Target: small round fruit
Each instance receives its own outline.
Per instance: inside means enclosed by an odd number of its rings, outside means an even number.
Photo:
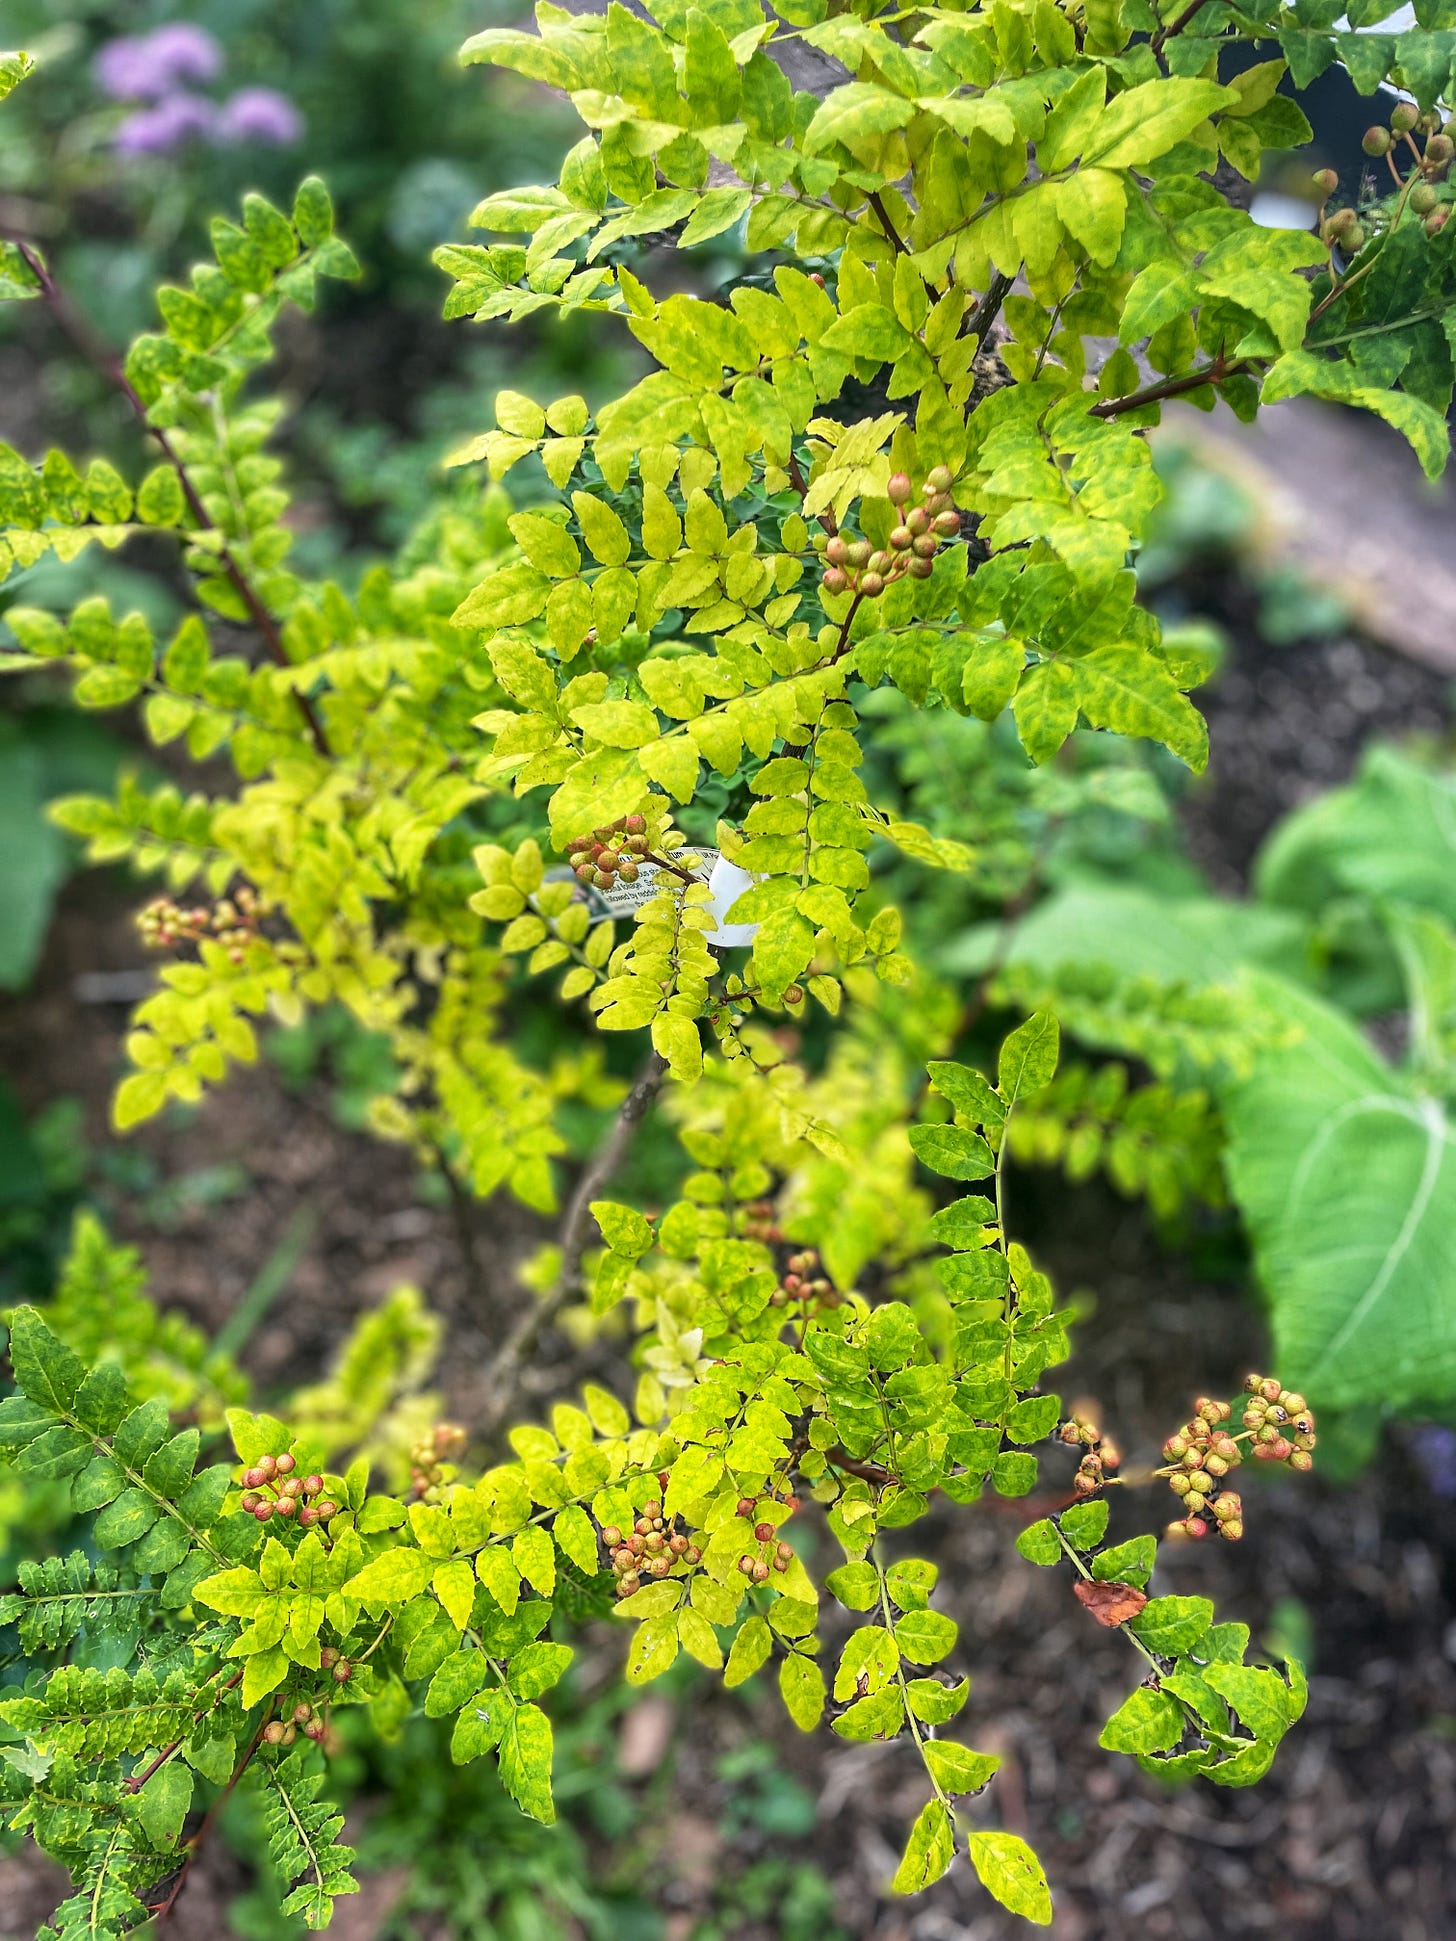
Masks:
[[[842,566],[849,562],[849,542],[844,539],[842,535],[836,534],[828,540],[825,549],[825,558],[831,566]]]
[[[913,487],[910,478],[904,472],[897,472],[891,476],[887,483],[887,495],[892,503],[898,505],[905,505],[912,495]]]
[[[860,591],[866,597],[872,599],[879,597],[884,592],[885,580],[879,572],[868,571],[863,574],[860,583]]]
[[[276,1474],[287,1475],[291,1473],[296,1466],[296,1458],[292,1453],[286,1452],[274,1458]]]
[[[1335,170],[1325,168],[1315,172],[1312,179],[1313,185],[1326,199],[1338,189],[1338,176]]]
[[[839,595],[847,590],[848,583],[845,573],[837,567],[830,567],[824,573],[822,583],[824,590],[832,595]]]
[[[928,490],[934,493],[948,492],[953,484],[953,476],[948,467],[941,465],[933,468],[926,476],[925,485]]]
[[[1429,182],[1419,182],[1413,186],[1409,193],[1408,200],[1409,206],[1414,213],[1421,216],[1427,215],[1439,205],[1440,201],[1439,191]]]
[[[1414,103],[1400,102],[1394,109],[1390,117],[1390,127],[1397,133],[1406,133],[1415,129],[1421,119],[1420,112]]]
[[[863,569],[869,562],[871,551],[870,543],[860,538],[850,543],[847,550],[847,563],[856,569]]]
[[[1389,153],[1392,146],[1392,136],[1389,129],[1377,126],[1368,128],[1362,138],[1361,146],[1365,154],[1373,158],[1382,157]]]
[[[937,513],[933,521],[933,531],[944,537],[953,537],[959,534],[961,525],[960,516],[956,511],[949,509]]]

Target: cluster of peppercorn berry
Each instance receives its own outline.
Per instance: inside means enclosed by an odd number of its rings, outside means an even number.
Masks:
[[[293,1453],[285,1452],[277,1456],[265,1455],[243,1473],[242,1509],[263,1523],[276,1515],[289,1519],[296,1515],[301,1526],[309,1527],[326,1522],[337,1513],[338,1505],[323,1496],[324,1478],[316,1473],[301,1478],[296,1474],[297,1460]]]
[[[429,1503],[440,1503],[445,1488],[458,1477],[457,1459],[463,1456],[468,1442],[467,1431],[457,1423],[441,1422],[412,1445],[410,1451],[412,1489],[417,1498]]]
[[[1317,1440],[1314,1415],[1301,1394],[1283,1388],[1276,1378],[1263,1378],[1252,1373],[1245,1381],[1246,1401],[1242,1421],[1252,1436],[1252,1455],[1259,1460],[1284,1464],[1301,1474],[1313,1469],[1313,1453]]]
[[[1214,1526],[1225,1539],[1236,1542],[1243,1534],[1241,1498],[1232,1491],[1220,1490],[1220,1481],[1243,1461],[1238,1441],[1224,1427],[1232,1414],[1230,1404],[1200,1397],[1190,1420],[1164,1443],[1163,1453],[1173,1467],[1157,1472],[1167,1477],[1170,1489],[1182,1500],[1186,1515],[1167,1526],[1168,1536],[1203,1539]]]
[[[843,534],[816,538],[815,545],[826,561],[822,584],[825,591],[834,595],[850,590],[865,598],[876,599],[890,583],[906,575],[922,580],[931,576],[940,541],[960,535],[961,520],[952,495],[953,476],[945,465],[931,469],[922,488],[922,503],[906,512],[889,536],[888,549],[873,550],[866,539],[847,540]],[[887,481],[887,496],[896,507],[906,508],[915,491],[909,476],[898,472]]]
[[[819,1263],[818,1252],[810,1247],[790,1256],[779,1284],[770,1298],[770,1305],[783,1308],[794,1301],[813,1308],[832,1308],[840,1305],[841,1297],[828,1279],[816,1274]]]
[[[1421,218],[1427,234],[1435,238],[1451,218],[1451,203],[1442,199],[1436,184],[1445,178],[1456,152],[1456,147],[1438,111],[1423,112],[1410,102],[1399,102],[1392,112],[1388,126],[1374,125],[1361,138],[1364,153],[1374,159],[1386,159],[1412,213]],[[1349,255],[1357,252],[1368,239],[1368,230],[1355,207],[1342,207],[1321,219],[1321,240],[1338,243]],[[1394,159],[1403,143],[1416,163],[1417,179],[1401,178]],[[1327,201],[1334,194],[1339,182],[1333,170],[1317,171],[1313,181]]]
[[[244,963],[247,945],[258,935],[258,923],[272,911],[272,904],[247,884],[240,886],[230,898],[220,899],[210,910],[204,906],[182,907],[168,897],[153,898],[138,914],[136,922],[143,943],[153,949],[168,949],[210,938],[222,946],[234,964]]]
[[[566,844],[566,854],[574,859],[573,868],[579,882],[602,889],[609,889],[618,879],[629,884],[637,879],[640,863],[645,860],[659,860],[651,856],[646,819],[640,813],[617,818],[614,822],[594,829],[590,835],[573,839]]]
[[[739,1211],[738,1230],[742,1237],[770,1245],[781,1243],[786,1237],[777,1222],[776,1210],[772,1201],[762,1199],[746,1203]]]
[[[794,1554],[790,1545],[778,1537],[778,1525],[764,1518],[755,1523],[753,1533],[759,1547],[757,1556],[746,1553],[738,1559],[737,1569],[757,1585],[769,1580],[772,1573],[785,1573]],[[742,1497],[736,1505],[736,1516],[751,1521],[758,1513],[759,1497]],[[798,1507],[797,1499],[789,1493],[781,1498],[769,1498],[786,1506],[791,1516]]]
[[[616,1596],[623,1600],[637,1591],[645,1578],[665,1578],[677,1562],[695,1566],[702,1558],[701,1541],[677,1527],[677,1516],[665,1516],[661,1499],[653,1496],[646,1501],[630,1532],[625,1533],[615,1525],[603,1526],[600,1537],[607,1550],[616,1580]],[[659,1488],[666,1490],[670,1472],[664,1471],[657,1477]]]
[[[1075,1416],[1059,1426],[1058,1437],[1065,1445],[1081,1447],[1084,1451],[1073,1481],[1074,1493],[1079,1497],[1090,1497],[1103,1487],[1109,1479],[1109,1472],[1116,1470],[1121,1462],[1120,1450],[1089,1416]]]

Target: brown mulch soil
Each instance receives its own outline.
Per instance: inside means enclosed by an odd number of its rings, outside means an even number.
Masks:
[[[1200,1786],[1174,1795],[1095,1743],[1101,1723],[1137,1681],[1141,1662],[1074,1603],[1065,1575],[1022,1564],[1011,1545],[1034,1504],[938,1511],[914,1532],[915,1548],[941,1565],[941,1601],[963,1626],[956,1666],[975,1678],[961,1737],[1003,1758],[999,1780],[966,1818],[1023,1832],[1041,1852],[1057,1894],[1055,1941],[1231,1941],[1268,1934],[1296,1941],[1446,1941],[1456,1930],[1456,1503],[1436,1499],[1397,1443],[1349,1488],[1318,1478],[1251,1485],[1245,1542],[1167,1553],[1156,1589],[1207,1593],[1263,1640],[1296,1600],[1314,1638],[1310,1708],[1263,1784],[1246,1794]],[[136,1136],[166,1179],[229,1161],[247,1169],[241,1197],[156,1232],[124,1201],[115,1207],[119,1229],[143,1245],[158,1297],[214,1328],[231,1312],[302,1206],[313,1224],[286,1291],[249,1342],[244,1358],[265,1392],[315,1375],[357,1314],[402,1280],[419,1283],[448,1324],[441,1383],[464,1420],[488,1346],[521,1298],[510,1269],[543,1228],[503,1200],[480,1210],[484,1290],[469,1289],[448,1210],[421,1201],[405,1153],[339,1129],[319,1092],[290,1097],[266,1066],[239,1076],[185,1125],[153,1124]],[[763,1678],[735,1696],[702,1679],[690,1701],[646,1693],[626,1719],[631,1765],[673,1763],[661,1896],[669,1941],[685,1941],[726,1876],[752,1863],[768,1838],[762,1830],[723,1832],[722,1756],[751,1738],[767,1739],[818,1802],[817,1832],[793,1848],[833,1880],[841,1925],[853,1941],[998,1941],[1027,1930],[992,1906],[962,1863],[936,1890],[908,1904],[883,1895],[904,1831],[925,1797],[917,1761],[901,1746],[847,1746],[827,1733],[801,1739]],[[1099,1397],[1135,1473],[1199,1391],[1228,1392],[1260,1350],[1259,1324],[1234,1285],[1196,1280],[1186,1258],[1159,1250],[1141,1213],[1094,1186],[1072,1190],[1046,1178],[1011,1181],[1062,1288],[1090,1284],[1098,1303],[1061,1392]],[[1236,882],[1258,837],[1296,792],[1346,775],[1369,725],[1440,727],[1446,719],[1442,684],[1352,640],[1274,654],[1245,642],[1211,698],[1216,756],[1210,782],[1186,810],[1199,858]],[[123,1008],[75,1001],[77,976],[139,965],[123,892],[92,879],[69,890],[33,995],[0,1006],[0,1062],[29,1108],[65,1092],[85,1100],[90,1137],[103,1139],[105,1100],[120,1063]],[[220,1842],[199,1867],[168,1928],[178,1941],[214,1941],[245,1870]],[[30,1934],[57,1898],[56,1874],[25,1853],[0,1858],[0,1936]],[[336,1929],[353,1941],[378,1933],[399,1880],[390,1876],[341,1909]],[[1132,1490],[1114,1504],[1115,1535],[1159,1526],[1170,1499]],[[589,1660],[605,1660],[621,1647],[606,1631],[585,1641]],[[740,1926],[744,1941],[770,1941],[774,1925]],[[544,1371],[568,1387],[579,1375],[562,1360]]]

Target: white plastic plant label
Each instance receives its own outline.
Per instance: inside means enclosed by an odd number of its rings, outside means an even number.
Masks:
[[[718,926],[705,937],[709,945],[722,949],[744,946],[752,942],[759,926],[755,923],[726,923],[727,912],[744,892],[760,879],[725,859],[716,848],[692,844],[691,852],[698,860],[694,875],[707,883],[712,898],[708,907]],[[578,884],[578,893],[587,899],[595,914],[616,917],[629,916],[652,898],[661,872],[659,864],[641,861],[634,881],[615,880],[608,889]],[[546,880],[562,880],[574,874],[568,867],[559,866],[549,871]]]

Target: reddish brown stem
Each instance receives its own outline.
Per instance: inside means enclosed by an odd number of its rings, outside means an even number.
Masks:
[[[121,361],[64,294],[40,256],[24,241],[15,237],[14,244],[38,284],[43,299],[59,327],[77,349],[126,400],[175,473],[189,510],[201,531],[217,530],[186,468],[164,429],[150,423],[145,403],[127,376]],[[217,550],[218,564],[239,596],[270,657],[282,668],[292,667],[276,618],[270,613],[225,541]],[[327,760],[330,752],[323,728],[308,696],[295,690],[294,698],[318,752]]]
[[[140,1790],[153,1775],[176,1754],[183,1741],[180,1737],[165,1748],[139,1773],[129,1776],[125,1782],[127,1790],[134,1793]],[[214,1710],[225,1694],[235,1688],[245,1675],[240,1669],[227,1682],[215,1696],[210,1704],[203,1707],[194,1713],[194,1723],[201,1720],[208,1712]]]
[[[1221,354],[1203,369],[1160,381],[1141,390],[1118,398],[1104,400],[1090,408],[1089,415],[1108,420],[1145,406],[1184,394],[1207,384],[1216,384],[1232,376],[1243,374],[1252,368],[1251,360],[1226,361]]]

